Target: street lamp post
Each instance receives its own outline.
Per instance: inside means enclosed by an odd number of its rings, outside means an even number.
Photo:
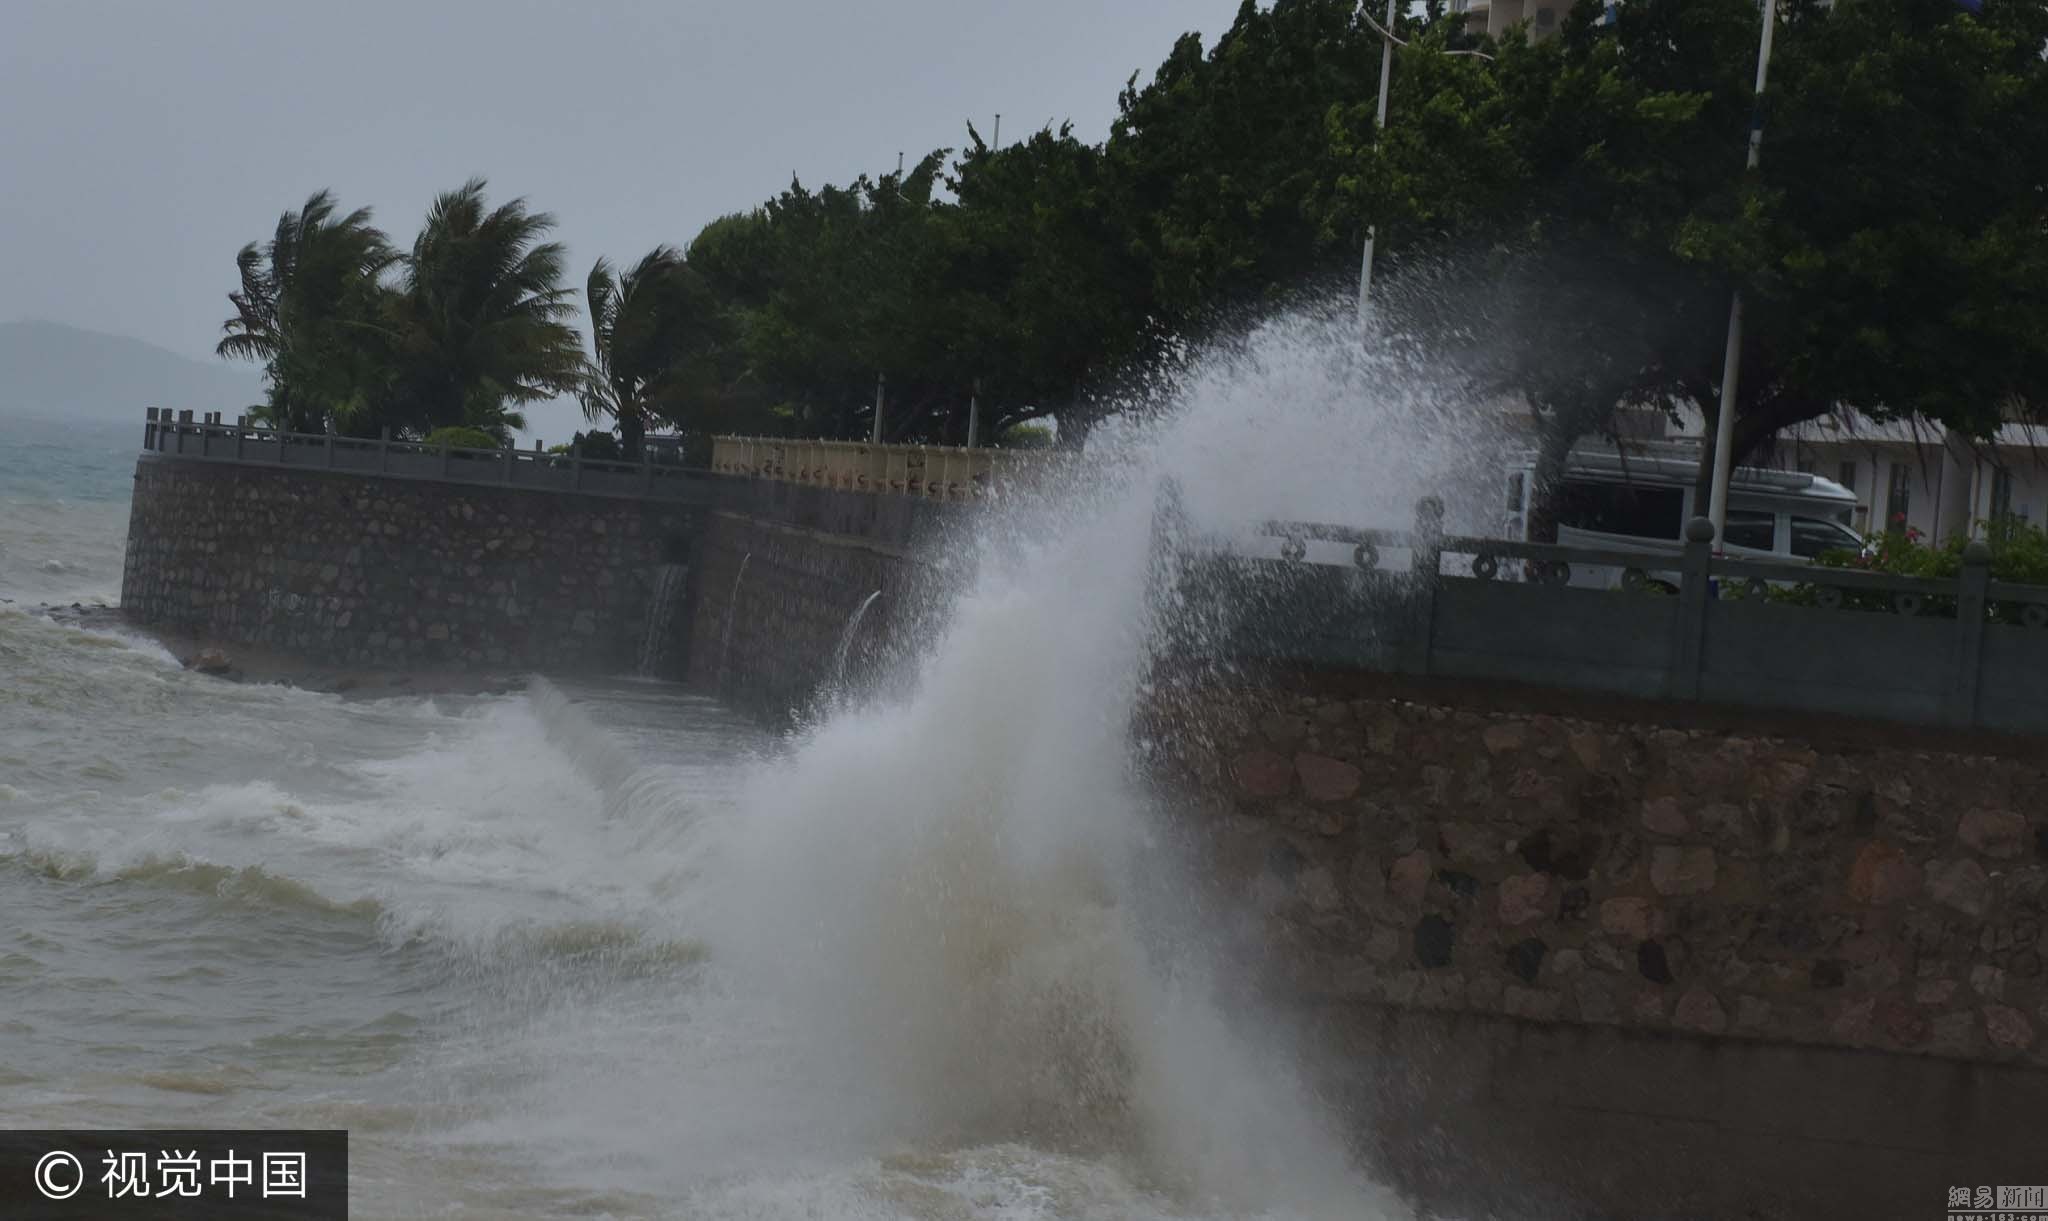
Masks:
[[[1380,30],[1383,46],[1376,112],[1375,145],[1387,121],[1391,72],[1395,42],[1393,31],[1395,27],[1397,0],[1388,0],[1385,25]],[[1373,270],[1375,238],[1375,230],[1368,225],[1363,247],[1358,295],[1358,321],[1362,334],[1369,335],[1372,323],[1369,297]]]
[[[1733,436],[1737,402],[1743,320],[1743,299],[1739,286],[1732,294],[1716,425],[1709,513],[1717,549],[1722,546],[1732,465]],[[1764,0],[1762,29],[1755,85],[1755,102],[1748,144],[1746,170],[1752,172],[1759,166],[1762,137],[1761,105],[1774,36],[1776,0]]]
[[[1381,36],[1383,47],[1375,126],[1375,147],[1387,122],[1393,52],[1397,46],[1406,47],[1406,43],[1395,36],[1394,31],[1400,0],[1388,0],[1385,25],[1375,22],[1367,11],[1363,19]],[[1376,234],[1372,226],[1368,225],[1363,247],[1357,307],[1358,319],[1362,334],[1369,334],[1372,322],[1370,300]],[[1494,58],[1476,49],[1445,51],[1447,55],[1471,56],[1490,61]],[[1361,0],[1368,5],[1371,0]]]

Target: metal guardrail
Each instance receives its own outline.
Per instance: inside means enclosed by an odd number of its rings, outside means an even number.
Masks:
[[[914,445],[888,445],[863,442],[722,436],[713,438],[712,470],[717,473],[783,481],[838,490],[902,495],[965,502],[996,494],[1006,487],[1031,485],[1065,464],[1068,456],[1047,450],[1014,450]]]
[[[149,409],[146,414],[143,449],[149,453],[208,461],[534,489],[623,498],[708,502],[715,496],[709,471],[664,463],[633,463],[586,459],[573,453],[434,446],[414,441],[302,433],[250,426],[245,419],[228,425],[214,412],[195,422],[191,412]]]

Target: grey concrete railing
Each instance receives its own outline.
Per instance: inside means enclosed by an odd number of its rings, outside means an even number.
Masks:
[[[1426,500],[1411,531],[1362,530],[1316,523],[1271,522],[1262,531],[1279,540],[1280,559],[1203,557],[1198,542],[1185,554],[1204,571],[1191,587],[1228,598],[1232,571],[1249,564],[1259,588],[1237,602],[1258,609],[1237,619],[1235,650],[1254,655],[1406,673],[1512,681],[1648,698],[1791,709],[1923,724],[2048,733],[2048,587],[1992,581],[1988,547],[1971,544],[1956,579],[1910,577],[1810,564],[1713,555],[1706,521],[1689,522],[1685,544],[1666,553],[1561,546],[1444,534],[1440,507]],[[1568,581],[1586,567],[1623,570],[1623,589],[1578,588]],[[1351,565],[1308,563],[1309,542],[1351,544]],[[1409,552],[1405,570],[1382,564],[1383,549]]]
[[[573,452],[560,454],[513,449],[474,449],[383,438],[370,439],[252,427],[244,420],[223,424],[219,413],[209,413],[195,423],[190,412],[150,408],[146,414],[143,450],[148,453],[209,461],[524,488],[601,496],[706,503],[717,498],[710,471],[664,463],[634,463],[587,459]]]

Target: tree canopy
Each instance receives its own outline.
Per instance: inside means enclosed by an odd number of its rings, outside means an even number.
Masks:
[[[1552,38],[1476,39],[1438,3],[1399,24],[1388,129],[1374,128],[1381,37],[1352,0],[1248,0],[1212,44],[1184,35],[1150,78],[1125,85],[1108,138],[1092,145],[1052,126],[997,148],[968,126],[964,145],[844,186],[790,187],[621,272],[600,261],[586,285],[595,346],[587,360],[574,350],[560,248],[544,240],[549,221],[517,201],[490,211],[476,182],[442,198],[408,254],[397,256],[362,211],[342,217],[324,192],[285,218],[267,249],[245,248],[223,352],[264,361],[278,418],[356,428],[511,427],[520,404],[567,390],[633,442],[647,424],[836,436],[867,436],[881,376],[888,439],[960,442],[973,395],[990,438],[1034,417],[1058,417],[1065,441],[1216,327],[1353,282],[1364,234],[1377,235],[1387,320],[1478,394],[1522,394],[1545,422],[1553,450],[1607,424],[1616,405],[1716,407],[1730,290],[1742,289],[1748,310],[1736,436],[1746,452],[1789,425],[1840,409],[1928,419],[1978,436],[2041,404],[2048,354],[2048,0],[1985,0],[1978,14],[1945,0],[1787,0],[1766,95],[1752,96],[1760,17],[1754,0],[1629,0],[1615,9],[1580,0]],[[1742,170],[1753,111],[1764,125],[1761,169]]]

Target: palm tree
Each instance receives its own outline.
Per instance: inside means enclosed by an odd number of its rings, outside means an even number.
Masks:
[[[620,276],[606,259],[597,260],[585,285],[594,349],[578,396],[589,421],[614,420],[626,459],[638,461],[649,422],[674,416],[683,390],[684,364],[700,346],[702,313],[693,273],[675,247],[659,246]]]
[[[377,321],[387,289],[381,277],[399,258],[364,207],[337,219],[333,194],[324,190],[312,194],[300,210],[283,212],[269,244],[246,244],[236,256],[240,287],[228,295],[236,314],[223,323],[224,337],[216,347],[222,357],[262,362],[268,383],[268,399],[257,415],[279,426],[301,431],[318,431],[338,418],[360,413],[378,393],[384,370]]]
[[[555,224],[551,214],[530,212],[522,198],[487,211],[483,178],[437,197],[405,263],[401,291],[392,302],[391,321],[399,358],[393,409],[408,426],[421,431],[452,424],[480,428],[502,438],[525,423],[515,407],[581,389],[583,364],[578,336],[565,320],[574,313],[573,290],[563,286],[564,250],[559,243],[540,240]]]

